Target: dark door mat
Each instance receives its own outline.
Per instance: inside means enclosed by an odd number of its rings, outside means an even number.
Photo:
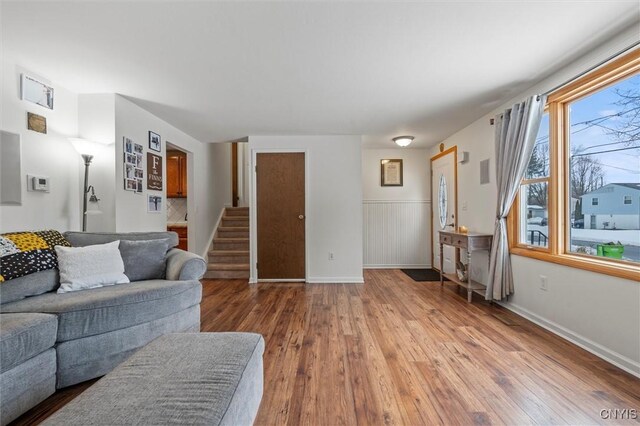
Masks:
[[[440,281],[440,273],[433,269],[401,269],[402,273],[403,272],[415,281],[419,282],[430,281]],[[449,281],[445,276],[444,281]]]

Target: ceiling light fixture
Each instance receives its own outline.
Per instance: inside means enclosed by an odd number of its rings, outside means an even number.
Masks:
[[[402,147],[406,147],[411,144],[415,137],[411,136],[399,136],[392,139],[398,146]]]

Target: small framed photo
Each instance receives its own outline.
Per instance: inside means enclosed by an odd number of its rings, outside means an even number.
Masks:
[[[135,192],[139,194],[142,194],[143,190],[143,183],[142,179],[136,179],[136,188]]]
[[[161,152],[161,136],[151,131],[149,131],[149,149],[150,149],[157,152]]]
[[[162,196],[150,195],[148,195],[148,213],[161,213],[162,207]]]
[[[134,174],[136,179],[143,179],[143,169],[139,168],[136,168]]]
[[[124,152],[128,154],[132,154],[133,152],[133,147],[134,143],[132,139],[125,137],[123,139]]]
[[[382,159],[381,162],[381,186],[403,186],[403,159]]]
[[[137,191],[137,183],[136,179],[125,179],[125,190],[130,191]]]
[[[125,167],[125,178],[128,179],[134,179],[136,178],[135,173],[135,168],[134,166],[130,164],[126,164]]]
[[[134,146],[134,151],[137,155],[138,154],[142,155],[143,151],[143,145],[135,143]]]
[[[52,110],[54,105],[54,88],[32,77],[22,73],[21,78],[21,98],[28,101]]]

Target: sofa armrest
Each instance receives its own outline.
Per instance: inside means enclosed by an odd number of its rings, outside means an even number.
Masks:
[[[197,280],[201,279],[206,271],[206,261],[200,256],[180,249],[174,248],[167,253],[166,274],[166,280],[177,280],[181,281],[186,280]]]

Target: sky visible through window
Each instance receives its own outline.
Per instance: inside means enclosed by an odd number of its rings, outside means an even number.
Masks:
[[[604,184],[611,183],[640,183],[640,75],[636,75],[571,104],[570,108],[571,126],[571,143],[572,155],[592,157],[602,170]]]

